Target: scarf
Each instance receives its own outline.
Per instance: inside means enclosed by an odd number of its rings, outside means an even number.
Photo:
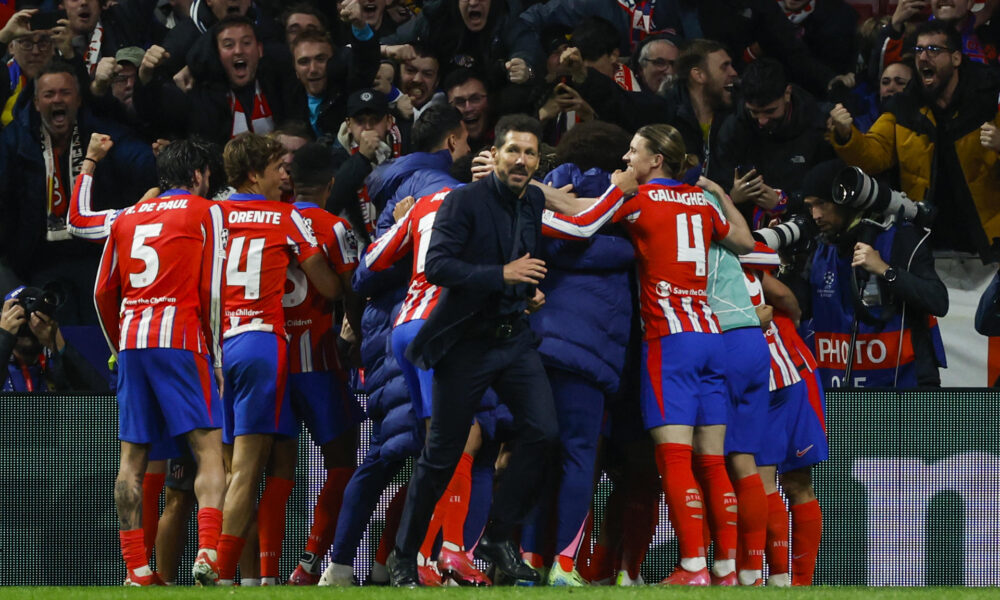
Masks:
[[[815,8],[816,0],[810,0],[806,5],[799,9],[788,9],[785,5],[785,0],[776,0],[790,22],[796,25],[799,25],[814,12]]]
[[[89,74],[93,77],[96,71],[97,65],[101,57],[101,48],[103,40],[103,24],[99,21],[92,33],[89,44],[84,55],[84,62],[87,67]]]
[[[233,122],[231,132],[231,138],[248,131],[262,135],[273,131],[275,127],[273,117],[270,106],[261,91],[259,83],[255,81],[255,85],[251,121],[247,122],[245,110],[234,92],[228,91],[230,106],[233,116]]]
[[[616,62],[614,74],[614,80],[620,87],[626,91],[633,92],[638,92],[642,90],[637,79],[633,71],[628,66]]]
[[[46,170],[47,216],[47,241],[59,241],[72,239],[67,227],[68,204],[72,188],[72,183],[82,167],[84,155],[84,150],[80,140],[79,127],[75,124],[72,129],[68,163],[70,171],[67,181],[71,182],[69,188],[64,188],[64,182],[61,171],[61,160],[56,154],[49,134],[43,124],[41,134],[41,148]]]

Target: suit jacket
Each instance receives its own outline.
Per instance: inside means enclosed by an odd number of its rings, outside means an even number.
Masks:
[[[425,261],[425,274],[428,281],[443,288],[441,298],[425,323],[407,349],[406,356],[413,364],[425,369],[433,367],[460,338],[476,316],[497,301],[504,292],[503,266],[512,260],[514,240],[509,227],[510,219],[503,204],[509,191],[494,175],[450,192],[437,212]],[[518,256],[529,253],[534,256],[540,243],[542,213],[544,206],[544,196],[540,190],[530,186],[518,202],[529,204],[531,219],[522,218]]]

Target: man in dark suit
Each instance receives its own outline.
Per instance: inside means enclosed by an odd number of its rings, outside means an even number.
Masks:
[[[545,263],[533,257],[541,234],[541,218],[545,200],[539,189],[528,184],[539,163],[540,123],[526,115],[509,115],[497,123],[493,152],[495,173],[448,194],[437,214],[425,262],[425,273],[429,282],[445,288],[439,303],[407,351],[408,358],[422,368],[434,368],[434,387],[431,422],[425,446],[412,475],[394,551],[388,564],[392,585],[417,586],[416,556],[436,504],[459,461],[473,417],[485,390],[491,386],[512,411],[519,434],[513,455],[497,487],[487,529],[476,550],[477,557],[492,561],[503,574],[518,580],[539,581],[539,574],[523,562],[512,539],[513,529],[532,502],[550,447],[557,435],[556,417],[550,389],[525,312],[538,308],[544,300],[534,286],[545,277]]]

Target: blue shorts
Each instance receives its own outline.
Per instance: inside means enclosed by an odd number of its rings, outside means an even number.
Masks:
[[[682,332],[644,341],[642,349],[642,365],[640,399],[644,426],[647,430],[664,425],[705,425],[726,424],[728,397],[725,385],[725,345],[721,334]]]
[[[304,423],[316,445],[326,444],[352,429],[363,420],[364,414],[355,397],[347,392],[345,385],[333,371],[316,371],[303,373],[294,373],[289,376],[291,405],[296,417]]]
[[[223,443],[231,444],[236,436],[252,434],[268,434],[294,437],[297,433],[297,423],[291,408],[287,379],[288,371],[287,342],[273,333],[252,331],[239,334],[223,341],[223,366],[225,379]]]
[[[829,458],[829,448],[825,425],[825,398],[821,381],[818,372],[809,373],[806,369],[799,369],[806,391],[802,396],[796,410],[791,410],[789,418],[789,445],[784,461],[777,466],[780,473],[792,471],[819,463]]]
[[[726,331],[723,335],[726,351],[725,375],[729,398],[729,409],[725,443],[725,453],[755,453],[760,449],[767,420],[770,395],[769,389],[770,353],[766,339],[757,326]]]
[[[141,444],[159,443],[167,438],[182,435],[197,428],[219,428],[224,424],[223,412],[208,357],[187,350],[175,349],[148,348],[139,350],[126,350],[118,353],[118,376],[119,440]]]
[[[166,433],[160,438],[152,443],[148,455],[148,460],[153,461],[174,459],[178,457],[182,454],[181,447],[175,438]]]
[[[406,348],[419,331],[425,320],[421,319],[407,322],[393,328],[391,336],[391,345],[392,351],[403,373],[410,396],[415,415],[422,421],[431,417],[433,370],[419,369],[405,357]]]

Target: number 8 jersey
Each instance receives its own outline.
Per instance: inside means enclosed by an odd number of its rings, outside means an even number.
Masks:
[[[228,235],[225,269],[224,314],[223,339],[248,331],[272,332],[282,337],[286,335],[284,310],[282,305],[288,266],[294,262],[299,264],[321,251],[309,226],[298,211],[290,204],[267,200],[262,196],[250,194],[234,194],[224,202]]]

